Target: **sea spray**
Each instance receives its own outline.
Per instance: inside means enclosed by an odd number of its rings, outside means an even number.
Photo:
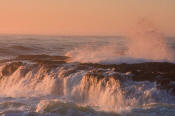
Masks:
[[[87,36],[83,37],[54,37],[50,36],[45,39],[45,35],[41,37],[35,36],[32,40],[30,36],[21,36],[20,40],[16,39],[13,41],[15,37],[14,35],[6,37],[3,37],[1,43],[1,58],[4,58],[0,62],[0,115],[5,116],[84,116],[114,116],[118,115],[123,116],[156,116],[154,115],[163,116],[174,116],[175,112],[175,99],[174,95],[175,91],[174,81],[175,69],[175,64],[163,62],[150,62],[142,63],[149,60],[139,59],[139,55],[133,55],[133,58],[126,56],[128,48],[126,38],[114,37],[91,37]],[[71,50],[75,47],[80,48],[76,45],[83,46],[82,49],[92,49],[87,52],[80,50],[83,56],[81,60],[87,61],[86,57],[89,58],[89,63],[76,62],[72,63],[67,63],[71,58],[63,56],[50,56],[53,55],[64,55],[65,52]],[[95,52],[100,56],[97,60],[96,55],[92,56],[91,58],[96,57],[93,64],[92,60],[87,56]],[[174,47],[174,40],[170,38],[166,37],[168,40],[168,46]],[[127,33],[127,38],[135,38],[137,31],[132,34]],[[102,63],[102,57],[103,59],[103,63],[118,63],[127,62],[122,64],[99,64],[95,63],[99,61]],[[21,49],[21,47],[13,47],[16,46],[21,46],[21,44],[25,47],[33,49]],[[125,64],[128,63],[133,63],[133,61],[142,62],[138,64]],[[3,54],[12,55],[10,58],[3,55]],[[109,46],[104,46],[109,42]],[[88,47],[83,47],[88,43]],[[157,59],[157,57],[152,57],[152,59]],[[162,34],[158,33],[162,37],[164,38]],[[95,46],[101,46],[95,49]],[[103,55],[99,53],[103,51]],[[113,55],[115,57],[108,57]]]
[[[162,91],[157,89],[156,83],[150,82],[135,82],[131,79],[133,75],[129,72],[125,73],[118,72],[114,69],[108,68],[93,68],[90,66],[84,68],[79,64],[74,64],[64,64],[52,67],[50,66],[31,64],[21,64],[11,75],[1,74],[0,86],[1,93],[0,94],[1,97],[9,97],[16,98],[25,97],[29,98],[32,97],[51,96],[55,97],[60,100],[64,100],[66,102],[72,102],[76,104],[79,104],[83,106],[89,106],[98,111],[115,112],[115,113],[128,112],[133,108],[137,106],[141,106],[145,104],[154,103],[168,103],[172,102],[174,98],[167,92],[163,90]],[[5,65],[10,65],[5,63],[1,68],[1,73],[5,70],[8,70],[5,68],[4,70]],[[39,104],[36,111],[40,112],[42,109],[39,108],[41,104]]]
[[[111,42],[107,45],[93,48],[84,46],[79,48],[76,48],[67,52],[65,55],[72,58],[69,62],[80,62],[85,63],[89,62],[94,63],[117,64],[122,63],[137,63],[150,61],[157,62],[173,62],[175,61],[170,49],[167,45],[166,39],[165,38],[163,34],[159,32],[159,31],[150,21],[146,20],[142,20],[134,27],[136,28],[130,29],[133,31],[127,32],[124,35],[123,40],[125,40],[125,49],[121,49],[118,45],[112,42]]]
[[[143,18],[143,19],[139,21],[137,25],[130,31],[126,37],[127,37],[128,42],[127,47],[128,45],[128,49],[126,52],[127,55],[133,58],[137,59],[141,58],[156,61],[173,61],[173,57],[171,53],[170,48],[168,48],[167,43],[165,37],[155,26],[152,22],[147,19]]]

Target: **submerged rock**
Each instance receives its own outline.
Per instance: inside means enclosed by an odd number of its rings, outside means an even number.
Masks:
[[[21,62],[13,62],[5,66],[2,70],[2,75],[5,76],[11,75],[12,73],[16,71],[19,67],[23,65],[23,63]]]
[[[56,69],[57,67],[61,68],[67,68],[65,74],[64,72],[64,76],[67,76],[81,70],[85,70],[89,71],[91,70],[93,72],[86,74],[89,76],[95,77],[98,79],[102,79],[107,77],[102,74],[105,69],[110,70],[114,72],[123,73],[127,74],[129,72],[130,77],[128,78],[133,80],[134,81],[145,81],[156,82],[157,84],[157,88],[166,90],[175,93],[175,64],[171,63],[163,62],[149,62],[133,64],[124,64],[126,63],[120,64],[109,64],[104,65],[104,64],[83,63],[76,63],[72,64],[65,61],[69,59],[69,58],[65,56],[59,56],[39,55],[21,55],[11,60],[12,63],[6,65],[2,70],[2,76],[6,76],[10,75],[17,70],[20,66],[25,65],[25,63],[21,63],[26,60],[34,63],[34,64],[30,66],[30,68],[26,68],[29,70],[23,72],[28,72],[33,67],[42,67],[48,71],[45,71],[50,73],[51,69]],[[116,75],[118,76],[113,75],[113,78],[117,77],[118,80],[120,76]],[[120,82],[122,79],[121,77]],[[25,67],[29,67],[29,66],[27,66]]]
[[[120,64],[116,65],[118,64],[108,65],[96,64],[86,63],[82,65],[87,65],[94,68],[102,68],[106,69],[110,68],[111,69],[115,69],[116,72],[123,72],[121,73],[131,72],[133,75],[134,73],[133,80],[138,81],[156,81],[158,76],[166,78],[169,78],[171,80],[175,80],[175,64],[164,62],[145,62],[147,63],[130,64]]]
[[[156,82],[158,86],[156,86],[160,89],[164,89],[169,91],[175,94],[175,82],[174,84],[175,78],[175,64],[171,63],[163,62],[145,62],[147,63],[129,64],[121,64],[115,65],[117,64],[109,65],[96,64],[86,63],[82,65],[87,65],[93,68],[96,68],[113,69],[117,72],[125,73],[130,72],[133,76],[132,75],[132,80],[137,81],[147,81]]]
[[[29,60],[33,61],[40,60],[51,60],[49,61],[53,60],[51,61],[55,60],[57,61],[60,60],[65,60],[69,58],[66,56],[51,56],[43,54],[41,55],[21,55],[16,57],[17,60]]]

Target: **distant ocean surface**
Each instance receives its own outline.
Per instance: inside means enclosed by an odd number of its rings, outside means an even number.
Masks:
[[[175,71],[174,67],[175,57],[175,37],[161,37],[157,36],[150,39],[145,38],[135,39],[119,36],[43,36],[21,35],[0,35],[0,115],[5,116],[175,116]]]
[[[1,57],[8,57],[21,55],[34,54],[39,54],[58,55],[63,55],[70,50],[80,47],[93,47],[104,46],[108,44],[108,43],[115,42],[117,45],[122,46],[124,41],[123,38],[119,37],[107,37],[85,36],[31,36],[9,35],[3,35],[5,36],[0,36],[0,51]]]
[[[111,46],[112,49],[116,50],[115,52],[121,53],[127,50],[128,48],[127,44],[129,42],[126,37],[114,36],[41,36],[23,35],[25,36],[19,35],[1,35],[0,38],[0,56],[2,59],[6,57],[11,57],[21,55],[28,55],[33,54],[38,55],[36,54],[42,55],[40,54],[55,55],[64,55],[68,52],[74,49],[91,48],[96,50],[97,49],[102,48],[107,46]],[[167,46],[173,50],[172,52],[174,55],[175,51],[175,37],[167,37],[165,38],[164,38],[167,45]],[[150,42],[147,44],[152,44],[151,41],[147,41]],[[136,39],[135,43],[139,42]],[[152,46],[155,48],[158,46]]]

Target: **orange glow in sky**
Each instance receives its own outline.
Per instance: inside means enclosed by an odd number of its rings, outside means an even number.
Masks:
[[[130,29],[135,23],[143,17],[146,17],[150,20],[164,33],[168,35],[175,35],[175,0],[0,0],[0,34],[39,34],[74,35],[119,35],[125,31]]]

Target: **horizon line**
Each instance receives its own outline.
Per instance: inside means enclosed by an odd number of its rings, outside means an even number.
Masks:
[[[17,33],[0,33],[0,36],[58,36],[62,37],[60,36],[65,37],[69,37],[73,36],[82,37],[120,37],[124,36],[120,34],[116,35],[114,35],[110,34],[112,35],[107,35],[93,34],[86,34],[88,35],[84,34],[31,34],[23,33],[25,34]]]

